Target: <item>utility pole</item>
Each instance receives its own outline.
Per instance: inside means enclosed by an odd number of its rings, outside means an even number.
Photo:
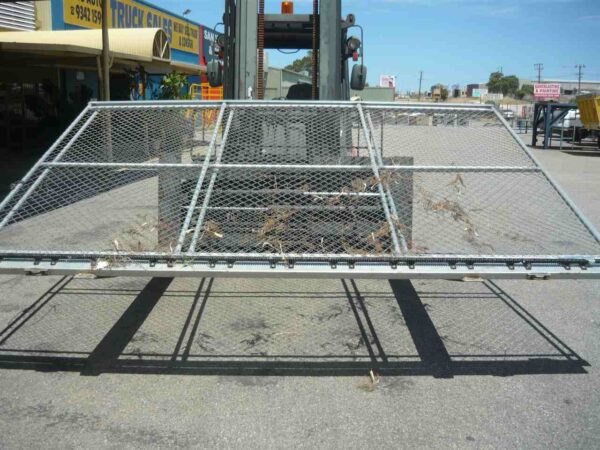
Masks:
[[[582,69],[586,67],[584,64],[579,64],[574,67],[578,69],[577,77],[578,75],[578,89],[577,93],[579,94],[581,91],[581,83],[583,72],[582,74]]]
[[[110,100],[110,82],[109,67],[110,63],[109,59],[109,46],[108,23],[108,6],[109,0],[102,0],[102,88],[103,94],[102,99],[106,101]]]
[[[541,75],[543,68],[543,63],[537,63],[533,65],[536,71],[537,69],[538,75],[538,83],[541,83]]]
[[[421,98],[421,91],[423,76],[423,71],[420,71],[419,83],[418,96],[419,101]]]

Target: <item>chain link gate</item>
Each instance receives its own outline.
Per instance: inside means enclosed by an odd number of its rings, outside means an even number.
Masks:
[[[0,204],[0,272],[53,273],[93,272],[98,274],[160,276],[297,276],[411,278],[495,278],[600,277],[600,239],[597,231],[546,173],[496,110],[488,105],[430,105],[335,102],[92,102]]]

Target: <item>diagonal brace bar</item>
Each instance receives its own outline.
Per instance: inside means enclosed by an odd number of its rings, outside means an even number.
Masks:
[[[390,229],[390,233],[394,247],[394,253],[398,256],[402,253],[398,237],[396,231],[396,227],[392,219],[385,193],[381,183],[378,183],[378,189],[381,199],[383,210]],[[367,144],[373,173],[377,180],[380,180],[380,176],[378,167],[378,163],[368,130],[362,106],[359,102],[357,106],[363,130]],[[407,250],[406,243],[404,240],[402,247]]]
[[[200,173],[192,198],[187,215],[182,226],[176,247],[175,253],[179,253],[181,250],[192,219],[204,180],[210,164],[210,160],[216,144],[217,137],[222,121],[226,107],[226,103],[222,104],[216,123],[215,129]]]
[[[218,174],[218,169],[215,169],[212,175],[206,191],[203,203],[201,207],[199,217],[196,224],[191,242],[188,248],[188,252],[193,252],[195,248],[199,235],[202,228],[207,209],[215,182]],[[221,163],[222,156],[227,140],[234,114],[234,110],[231,110],[228,117],[222,141],[217,152],[215,164]]]
[[[391,193],[387,187],[385,190],[388,201],[393,215],[396,219],[399,218],[395,203],[391,194]],[[376,139],[372,139],[373,144],[375,147],[375,154],[377,157],[380,168],[384,168],[383,160],[381,156],[381,149],[377,147]],[[369,129],[368,140],[371,139],[374,134],[373,132],[374,128],[370,112],[366,114],[367,122],[368,120]],[[408,248],[405,236],[400,232],[400,237],[402,246],[404,251],[407,252]]]

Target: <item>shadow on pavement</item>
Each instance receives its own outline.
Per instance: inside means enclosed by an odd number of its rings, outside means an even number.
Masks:
[[[142,279],[83,279],[64,277],[14,318],[0,333],[0,368],[45,371],[76,371],[89,376],[105,373],[256,375],[364,375],[371,370],[383,375],[423,375],[445,378],[461,375],[495,375],[585,373],[586,362],[495,283],[420,282],[414,285],[408,281],[329,280],[304,288],[301,280],[292,288],[285,280],[281,291],[254,279],[247,288],[232,287],[229,281],[222,279],[183,280],[166,278]]]

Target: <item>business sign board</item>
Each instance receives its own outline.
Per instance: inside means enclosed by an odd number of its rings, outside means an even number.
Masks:
[[[201,42],[200,49],[200,62],[202,65],[206,65],[208,61],[219,58],[215,51],[215,45],[219,33],[212,29],[208,28],[204,26],[201,26],[201,31],[200,38]],[[268,54],[269,53],[265,52],[265,61],[267,61],[264,65],[266,71],[268,68]]]
[[[542,99],[558,99],[560,96],[560,84],[556,83],[534,83],[534,98],[539,100]]]
[[[130,0],[108,0],[109,4],[108,24],[109,28],[162,28],[168,35],[172,48],[185,52],[199,54],[200,48],[201,26],[138,1]],[[64,23],[84,28],[101,28],[102,24],[101,0],[64,0]]]
[[[486,88],[474,88],[472,91],[472,97],[480,98],[488,94],[488,89]]]
[[[391,88],[396,88],[396,76],[392,75],[381,75],[380,77],[380,81],[379,85],[380,87]]]
[[[485,93],[487,94],[482,94],[481,97],[484,101],[499,101],[503,99],[503,94],[501,93]]]

